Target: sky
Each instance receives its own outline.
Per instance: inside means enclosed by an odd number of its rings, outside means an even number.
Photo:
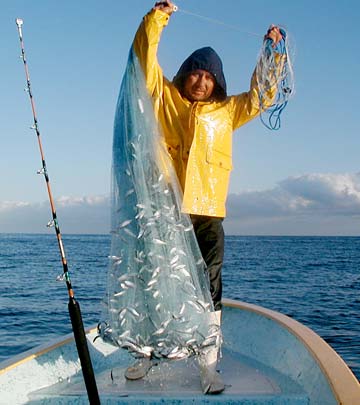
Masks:
[[[255,235],[342,235],[357,236],[360,232],[360,128],[357,109],[360,87],[357,25],[360,18],[360,3],[355,0],[252,1],[234,0],[177,0],[178,9],[162,34],[158,57],[165,75],[172,79],[182,62],[193,50],[203,46],[212,46],[222,58],[229,94],[236,94],[247,90],[261,45],[262,37],[270,24],[279,24],[287,30],[292,45],[296,92],[283,113],[280,131],[270,131],[257,119],[235,131],[233,141],[233,164],[225,224],[226,234]],[[33,124],[29,99],[24,90],[26,84],[15,18],[23,18],[23,37],[43,147],[61,230],[65,233],[109,233],[109,204],[112,134],[115,106],[131,43],[142,17],[153,5],[152,1],[86,0],[0,0],[0,90],[0,232],[52,232],[45,227],[51,215],[44,178],[35,173],[42,166],[35,132],[29,128]]]

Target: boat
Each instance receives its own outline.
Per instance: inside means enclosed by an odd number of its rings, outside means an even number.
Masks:
[[[334,404],[351,405],[360,404],[360,385],[358,380],[340,356],[316,333],[297,321],[281,313],[248,303],[225,299],[223,303],[222,327],[223,337],[222,355],[219,364],[219,370],[225,383],[225,391],[218,395],[203,395],[196,361],[193,357],[179,361],[163,361],[152,367],[145,379],[130,381],[125,379],[124,372],[133,359],[124,349],[119,349],[97,338],[97,327],[86,330],[89,349],[96,377],[101,404],[252,404],[330,405]],[[73,334],[69,335],[32,349],[0,363],[0,404],[89,404]]]

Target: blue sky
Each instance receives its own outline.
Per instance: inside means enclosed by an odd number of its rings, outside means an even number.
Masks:
[[[172,16],[169,26],[164,31],[159,51],[159,60],[167,77],[172,78],[181,63],[195,48],[211,45],[222,56],[229,93],[234,94],[247,90],[249,81],[261,44],[261,37],[271,23],[280,24],[287,29],[293,40],[296,95],[283,113],[281,130],[271,132],[257,119],[234,133],[234,168],[231,179],[225,228],[228,234],[360,235],[360,170],[359,166],[360,136],[357,107],[360,90],[357,28],[360,17],[360,4],[356,1],[254,1],[178,0],[179,11]],[[35,133],[28,128],[32,125],[30,103],[24,90],[25,80],[15,20],[18,16],[24,20],[23,35],[46,161],[63,233],[107,233],[109,229],[109,201],[112,129],[115,106],[121,80],[133,36],[142,17],[154,4],[150,0],[135,0],[129,3],[116,0],[93,1],[17,0],[1,0],[0,28],[1,69],[0,82],[1,93],[0,102],[1,127],[0,138],[0,232],[47,232],[45,225],[51,216],[43,177],[35,175],[41,164]],[[192,16],[184,11],[222,21],[224,25]]]

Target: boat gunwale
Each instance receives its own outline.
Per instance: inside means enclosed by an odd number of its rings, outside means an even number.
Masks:
[[[253,312],[272,320],[279,324],[300,340],[310,353],[324,374],[329,384],[338,403],[342,405],[353,405],[355,400],[360,401],[360,383],[356,377],[345,362],[335,350],[322,338],[318,334],[308,327],[290,317],[279,312],[256,305],[237,300],[227,299],[221,300],[225,306]]]

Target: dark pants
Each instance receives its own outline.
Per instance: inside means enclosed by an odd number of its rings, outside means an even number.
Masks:
[[[190,215],[194,228],[197,240],[204,260],[207,266],[210,282],[210,290],[215,309],[219,311],[222,307],[221,301],[222,293],[222,280],[221,273],[224,255],[224,232],[222,223],[224,218],[195,215]]]

